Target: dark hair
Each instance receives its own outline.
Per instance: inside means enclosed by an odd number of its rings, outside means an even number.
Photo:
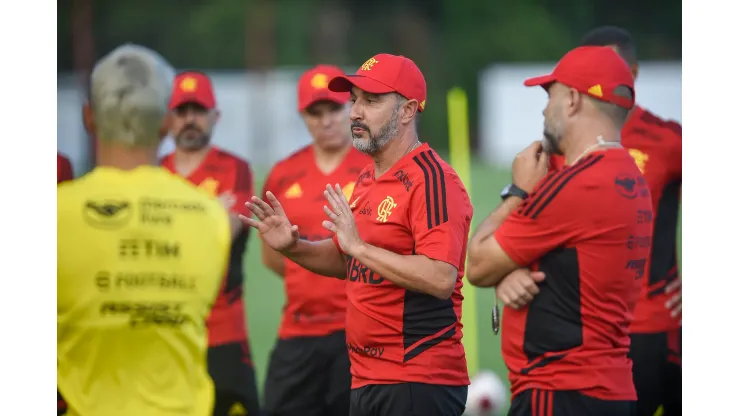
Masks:
[[[617,53],[631,66],[637,64],[637,52],[635,43],[630,32],[623,28],[614,26],[602,26],[594,29],[584,35],[580,42],[580,46],[616,46]]]

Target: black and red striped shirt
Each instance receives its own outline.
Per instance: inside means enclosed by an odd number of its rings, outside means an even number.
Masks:
[[[456,172],[425,144],[403,157],[388,171],[376,178],[373,164],[363,170],[354,189],[350,202],[360,236],[367,243],[401,255],[421,255],[453,265],[458,271],[457,280],[451,297],[445,300],[397,286],[351,257],[347,261],[346,289],[348,302],[346,322],[347,347],[350,355],[353,388],[376,384],[391,384],[407,382],[460,386],[469,384],[465,353],[462,342],[462,290],[467,241],[473,209],[466,190]]]
[[[647,278],[653,215],[649,188],[626,149],[609,149],[590,153],[575,164],[550,172],[516,211],[510,215],[494,234],[502,249],[519,265],[542,271],[547,275],[539,288],[540,292],[527,307],[517,310],[505,308],[502,329],[502,349],[514,395],[530,389],[579,391],[586,395],[603,400],[636,400],[636,395],[632,379],[632,364],[629,358],[629,327],[642,282]],[[635,238],[644,243],[633,244]]]

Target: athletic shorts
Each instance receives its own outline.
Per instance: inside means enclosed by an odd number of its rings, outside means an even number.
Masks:
[[[209,347],[207,357],[208,369],[215,386],[215,402],[213,416],[259,416],[261,412],[257,387],[254,370],[251,361],[251,354],[245,341]]]
[[[597,399],[585,395],[577,391],[559,391],[531,389],[517,394],[512,401],[508,416],[635,416],[635,401],[614,401]]]
[[[681,359],[681,344],[682,330],[678,329],[670,332],[635,334],[631,335],[630,357],[633,362],[633,379],[638,396],[637,409],[637,416],[653,416],[657,408],[662,404],[664,416],[682,415],[682,382]]]
[[[351,390],[350,407],[350,416],[461,416],[465,409],[467,397],[468,386],[450,386],[415,383],[403,383],[399,384],[387,384],[369,385]]]
[[[327,336],[315,337],[304,337],[278,340],[270,356],[264,390],[265,412],[268,416],[347,416],[349,412],[349,396],[351,383],[350,364],[346,344],[345,331],[340,331]]]

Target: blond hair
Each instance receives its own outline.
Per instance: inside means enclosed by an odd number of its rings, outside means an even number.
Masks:
[[[97,140],[115,142],[133,147],[156,147],[160,141],[160,130],[166,113],[175,71],[163,57],[154,51],[142,46],[131,44],[125,44],[117,48],[101,59],[94,68],[91,77],[90,99],[95,120]]]

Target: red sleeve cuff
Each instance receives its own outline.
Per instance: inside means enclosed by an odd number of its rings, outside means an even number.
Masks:
[[[493,236],[496,240],[501,248],[509,257],[512,260],[521,267],[525,267],[532,263],[529,261],[518,253],[516,251],[510,241],[509,241],[503,236],[498,235],[498,232],[495,232]]]

